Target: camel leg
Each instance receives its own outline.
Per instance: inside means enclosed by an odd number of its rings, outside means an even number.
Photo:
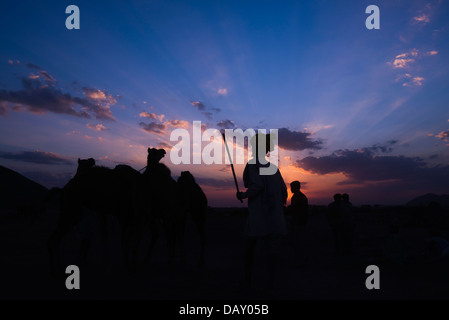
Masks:
[[[136,255],[138,244],[137,227],[132,224],[124,222],[124,219],[120,219],[121,229],[122,246],[124,262],[125,268],[133,274],[137,269],[136,262]]]
[[[88,262],[87,257],[88,257],[88,253],[91,247],[91,240],[89,237],[85,237],[82,241],[80,250],[81,264],[83,266],[87,266]]]
[[[56,276],[58,272],[62,271],[61,257],[60,252],[60,245],[62,240],[64,236],[68,233],[69,229],[63,226],[58,226],[52,234],[47,242],[47,248],[49,253],[50,263],[50,271],[53,276]]]
[[[199,262],[199,266],[201,266],[204,264],[205,244],[205,222],[206,210],[204,209],[195,209],[195,214],[192,214],[192,219],[194,222],[196,226],[199,235],[200,241],[200,249]]]
[[[173,223],[174,225],[173,218],[171,217],[169,218],[165,218],[163,221],[165,232],[167,244],[168,252],[168,261],[170,265],[174,263],[175,243],[175,239],[174,237],[175,235],[173,231],[174,228]]]
[[[199,264],[200,266],[204,265],[205,244],[205,223],[204,219],[198,219],[196,222],[200,238],[200,253]]]
[[[109,262],[108,247],[108,237],[109,235],[108,230],[109,232],[108,225],[108,216],[107,216],[103,214],[103,215],[100,216],[101,239],[102,245],[102,256],[103,262],[106,266]]]
[[[61,241],[69,232],[81,219],[81,215],[75,209],[67,211],[63,210],[61,213],[58,224],[56,228],[52,234],[47,242],[47,247],[49,252],[50,262],[50,271],[52,275],[56,276],[60,272],[62,272],[62,267],[60,249]]]
[[[181,263],[184,264],[185,260],[185,249],[184,245],[185,241],[186,218],[186,214],[187,213],[183,212],[180,217],[177,217],[175,225],[176,226],[175,235],[174,233],[176,243],[174,243],[175,246],[178,245],[180,251],[180,255]]]
[[[145,265],[149,265],[153,252],[155,246],[158,240],[159,236],[159,230],[157,225],[157,221],[156,219],[152,219],[152,221],[150,221],[150,228],[151,236],[150,245],[145,260]]]

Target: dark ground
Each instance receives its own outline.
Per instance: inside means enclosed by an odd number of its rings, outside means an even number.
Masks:
[[[206,263],[201,268],[197,266],[199,239],[192,222],[187,225],[186,258],[185,266],[168,267],[165,241],[162,237],[157,245],[152,264],[147,267],[142,267],[137,275],[131,276],[124,271],[117,222],[110,219],[110,229],[113,233],[108,243],[109,264],[103,263],[99,235],[93,237],[93,247],[89,257],[89,266],[80,268],[81,290],[69,290],[65,289],[65,278],[57,279],[50,276],[48,258],[45,243],[55,226],[57,211],[53,208],[37,220],[3,214],[0,218],[0,299],[109,299],[200,300],[272,299],[284,300],[325,299],[449,299],[449,268],[447,264],[429,262],[418,258],[427,237],[426,229],[413,226],[401,227],[401,235],[411,246],[415,258],[403,264],[392,264],[375,260],[379,254],[378,245],[386,233],[391,215],[358,214],[354,254],[345,256],[337,255],[333,249],[331,232],[323,213],[318,211],[311,215],[304,235],[305,259],[294,259],[293,249],[288,239],[284,240],[280,255],[276,286],[275,290],[268,290],[266,286],[264,265],[267,258],[261,245],[257,251],[254,289],[241,291],[237,285],[242,275],[244,242],[243,231],[245,217],[242,211],[224,210],[212,210],[207,217],[207,236]],[[79,265],[78,250],[80,239],[75,232],[71,232],[63,243],[64,265],[74,264]],[[365,269],[371,263],[380,267],[380,290],[368,290],[365,286]],[[142,256],[149,242],[149,232],[142,243]]]

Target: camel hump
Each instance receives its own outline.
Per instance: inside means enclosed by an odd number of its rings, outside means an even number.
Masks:
[[[115,172],[123,178],[127,180],[128,181],[136,181],[141,175],[139,172],[130,166],[129,165],[119,164],[112,170]]]
[[[188,171],[183,171],[182,170],[181,175],[178,179],[178,182],[180,182],[192,184],[196,183],[194,176]]]
[[[194,176],[188,171],[182,171],[180,176],[178,179],[178,192],[182,193],[184,197],[191,197],[194,202],[198,205],[207,205],[207,198],[205,194],[199,185],[195,180]]]

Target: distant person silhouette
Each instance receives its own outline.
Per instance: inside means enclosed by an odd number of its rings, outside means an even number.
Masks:
[[[269,275],[268,286],[271,290],[274,286],[277,261],[277,256],[280,246],[281,236],[287,234],[287,229],[284,214],[284,205],[287,199],[287,189],[279,169],[272,175],[260,175],[260,168],[270,166],[268,162],[264,164],[261,163],[269,152],[273,150],[270,144],[271,135],[264,135],[259,133],[252,137],[251,142],[253,153],[253,158],[246,164],[243,175],[244,186],[248,189],[244,192],[236,192],[238,200],[248,198],[248,217],[245,231],[246,239],[244,266],[244,286],[248,287],[251,286],[253,266],[256,246],[258,240],[264,240],[268,245],[268,271]],[[266,145],[264,150],[262,142],[265,138]]]
[[[305,194],[301,192],[301,183],[298,181],[293,181],[290,185],[291,191],[293,195],[291,199],[291,203],[288,209],[288,213],[291,219],[290,230],[295,253],[298,257],[303,255],[303,241],[304,229],[308,221],[308,200]]]
[[[432,261],[449,261],[449,241],[442,237],[440,231],[434,228],[430,228],[428,231],[430,237],[426,240],[425,247],[425,253],[428,259]]]
[[[334,246],[337,253],[341,253],[343,245],[343,239],[342,216],[342,207],[343,205],[342,200],[342,196],[339,192],[333,196],[334,201],[328,205],[327,218],[329,224],[331,228],[333,236]]]
[[[349,196],[346,192],[342,196],[342,213],[341,217],[342,237],[342,249],[344,253],[352,253],[353,247],[355,228],[355,220],[353,206],[349,200]]]

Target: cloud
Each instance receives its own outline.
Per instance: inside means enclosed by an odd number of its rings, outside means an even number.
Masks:
[[[393,64],[393,68],[407,68],[409,64],[415,61],[414,59],[407,59],[401,58],[397,58],[393,61],[392,66]]]
[[[403,69],[408,68],[410,64],[414,62],[417,57],[421,55],[418,49],[414,48],[406,52],[396,55],[395,59],[391,62],[388,62],[388,64],[393,67],[391,68],[398,69]]]
[[[422,85],[422,81],[425,79],[422,77],[413,77],[413,83],[416,85],[420,86]]]
[[[139,114],[139,117],[148,118],[153,120],[157,120],[161,122],[162,122],[164,117],[165,117],[164,114],[158,115],[154,113],[150,113],[148,112],[144,111]]]
[[[445,131],[443,131],[436,135],[436,137],[441,139],[442,140],[446,142],[449,142],[449,130]]]
[[[167,126],[170,126],[180,128],[188,129],[189,125],[189,123],[187,121],[183,120],[168,120],[163,123]]]
[[[24,65],[30,69],[41,70],[43,69],[39,66],[31,63],[26,62],[28,63],[24,63],[26,64]]]
[[[44,70],[40,70],[38,73],[47,83],[56,82],[56,81],[48,72]]]
[[[203,111],[205,110],[205,105],[202,103],[198,101],[195,101],[191,102],[191,105],[197,108],[198,110]]]
[[[221,95],[227,95],[228,93],[227,89],[225,88],[219,88],[217,91],[218,94]]]
[[[202,187],[205,186],[210,186],[215,188],[224,189],[224,190],[235,187],[234,186],[234,181],[231,179],[219,179],[209,178],[199,177],[195,177],[196,182]]]
[[[224,129],[232,129],[236,127],[236,125],[234,121],[227,119],[228,120],[223,120],[219,122],[216,124],[219,128]]]
[[[399,77],[398,80],[402,80],[403,81],[402,86],[406,87],[415,86],[422,86],[424,80],[426,80],[422,77],[418,77],[420,76],[413,77],[409,74],[405,74],[403,77]]]
[[[85,127],[87,127],[94,130],[99,131],[104,131],[109,129],[102,124],[99,124],[95,125],[95,126],[89,123],[85,125],[87,126]]]
[[[393,151],[393,149],[392,147],[399,141],[395,140],[391,140],[384,144],[374,144],[374,145],[370,147],[366,147],[362,149],[360,149],[364,151],[373,154],[385,153],[389,153]]]
[[[323,140],[312,140],[310,137],[312,133],[292,131],[287,128],[280,128],[278,131],[278,144],[280,148],[287,150],[299,151],[307,149],[313,149],[317,150],[322,149]]]
[[[5,152],[0,152],[0,158],[19,161],[35,163],[40,164],[74,164],[71,160],[62,157],[58,154],[50,152],[36,151],[24,151],[15,153]]]
[[[20,65],[21,63],[19,60],[15,59],[16,60],[10,59],[8,61],[9,66],[10,65]]]
[[[57,81],[56,80],[53,76],[49,75],[51,74],[39,66],[31,63],[25,63],[25,66],[32,70],[37,70],[37,74],[30,73],[29,79],[36,79],[41,77],[47,84],[51,84]]]
[[[230,166],[225,166],[220,169],[218,171],[227,173],[228,172],[232,171],[231,170]]]
[[[402,82],[402,86],[406,87],[415,86],[422,86],[424,80],[425,80],[422,76],[412,75],[413,71],[418,69],[416,67],[412,67],[413,63],[419,60],[424,57],[438,55],[438,51],[433,50],[422,53],[417,49],[415,48],[406,52],[396,55],[395,59],[391,62],[387,62],[393,69],[397,69],[399,70],[403,69],[407,69],[408,73],[400,74],[396,79],[397,82]]]
[[[181,128],[188,129],[189,125],[188,121],[182,120],[167,120],[162,123],[159,123],[155,121],[152,121],[149,123],[140,122],[139,125],[143,130],[149,133],[163,134],[165,130],[169,127]]]
[[[213,113],[211,112],[202,112],[202,114],[206,116],[209,120],[212,120]]]
[[[427,14],[423,14],[425,13],[421,14],[417,16],[413,17],[413,20],[418,23],[421,23],[426,24],[430,22],[430,16]]]
[[[148,123],[140,122],[139,125],[145,131],[149,133],[152,133],[161,134],[165,131],[166,127],[166,125],[164,124],[153,122]]]
[[[7,104],[4,102],[0,102],[0,116],[7,116],[8,112]]]
[[[117,103],[117,99],[113,96],[110,94],[108,94],[106,90],[102,91],[103,90],[93,88],[83,87],[83,93],[85,97],[91,100],[99,103],[103,103],[107,105],[112,105],[116,103]]]
[[[438,1],[438,2],[433,4],[431,3],[427,3],[425,7],[422,9],[418,11],[417,15],[412,18],[412,21],[414,24],[425,25],[429,23],[434,12],[437,5],[438,6],[441,2],[442,1]]]
[[[171,149],[172,147],[173,146],[165,142],[162,142],[158,144],[157,147],[158,148],[167,149]]]
[[[85,98],[73,96],[69,93],[65,93],[54,86],[53,81],[43,83],[39,78],[31,79],[27,77],[22,77],[22,90],[0,90],[0,103],[14,104],[13,110],[18,111],[25,111],[38,114],[44,114],[47,112],[51,112],[59,114],[64,114],[84,118],[91,118],[93,115],[96,119],[109,120],[114,120],[109,106],[117,101],[111,96],[97,89],[84,88]]]
[[[210,120],[212,120],[213,116],[213,114],[220,112],[221,110],[220,108],[210,107],[208,107],[206,108],[205,104],[199,101],[194,101],[190,103],[192,104],[191,105],[198,109],[200,112]]]
[[[366,148],[361,149],[349,150],[339,150],[329,155],[321,157],[316,157],[310,156],[297,161],[296,166],[313,173],[321,175],[336,173],[342,173],[349,179],[349,183],[388,182],[391,186],[399,184],[405,188],[447,188],[447,182],[449,178],[449,166],[439,166],[429,167],[423,159],[418,157],[394,156],[379,155]]]

